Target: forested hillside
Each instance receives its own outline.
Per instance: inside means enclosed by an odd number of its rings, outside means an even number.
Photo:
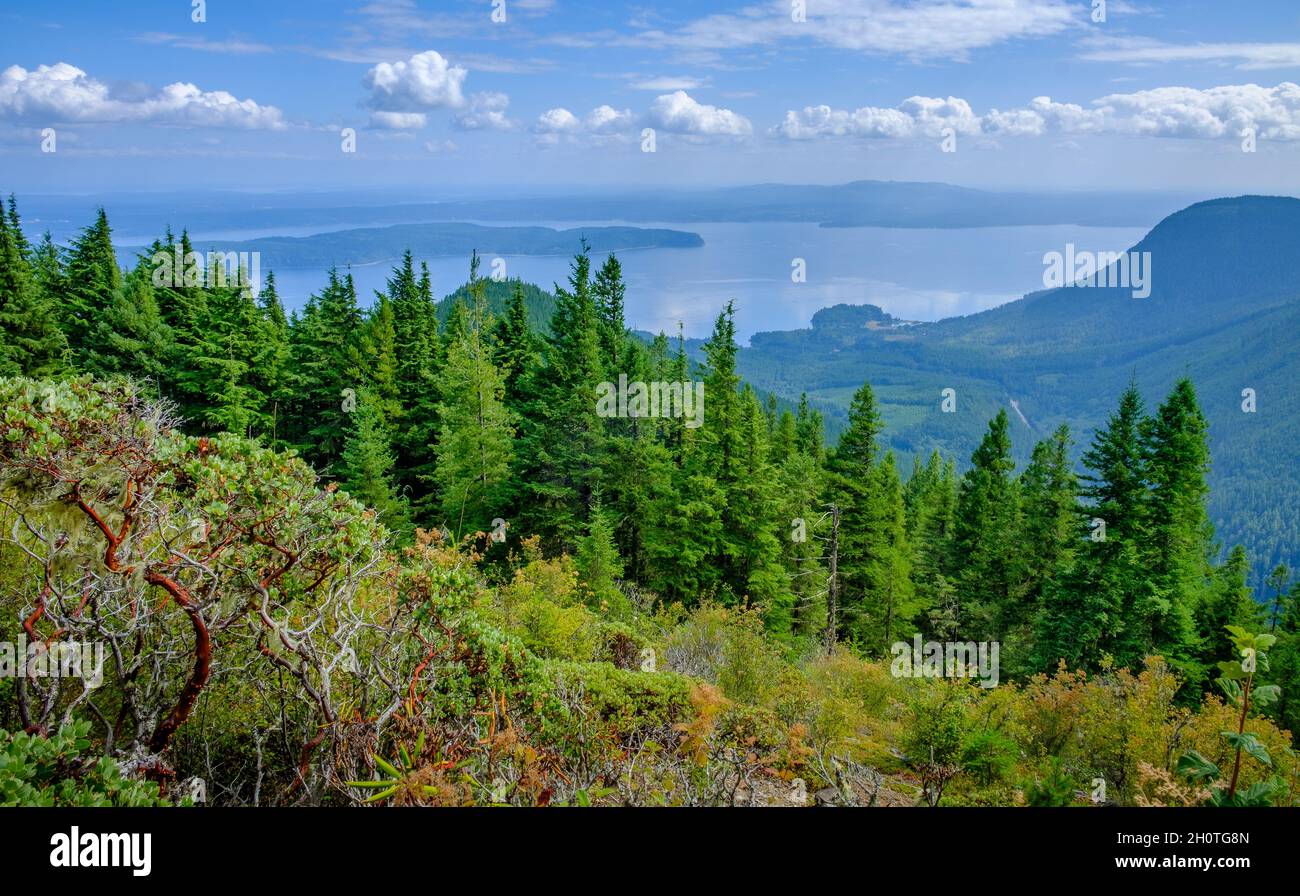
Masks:
[[[0,732],[0,749],[21,756],[64,738],[67,753],[107,754],[130,777],[162,785],[140,792],[60,765],[10,763],[14,800],[159,800],[181,779],[203,778],[214,801],[237,804],[320,802],[731,805],[815,801],[839,804],[1071,804],[1100,777],[1112,803],[1293,805],[1299,781],[1291,734],[1300,724],[1300,589],[1279,569],[1269,591],[1252,595],[1244,549],[1219,558],[1210,511],[1211,423],[1193,377],[1181,376],[1153,395],[1136,381],[1094,395],[1107,409],[1097,428],[1079,431],[1029,407],[1039,432],[1026,463],[1016,461],[1013,417],[954,364],[959,413],[932,415],[942,423],[979,413],[980,439],[963,459],[936,451],[902,462],[878,395],[903,388],[902,370],[859,372],[838,443],[826,445],[822,416],[805,400],[785,411],[742,380],[732,307],[722,311],[697,363],[680,340],[635,338],[623,320],[623,274],[614,255],[597,270],[579,253],[544,331],[530,320],[526,286],[514,282],[498,315],[473,257],[467,283],[440,315],[427,274],[405,256],[372,306],[363,310],[349,275],[334,271],[301,313],[286,318],[271,276],[256,297],[236,284],[155,285],[150,255],[191,246],[166,234],[131,268],[120,270],[104,212],[67,248],[27,241],[12,197],[0,228],[0,635],[109,642],[103,685],[92,691],[71,678],[0,678]],[[897,645],[911,640],[1000,646],[987,678],[899,671]],[[698,416],[601,409],[602,384],[625,381],[703,388]],[[878,314],[870,338],[909,338]]]
[[[758,387],[789,395],[804,394],[839,427],[861,380],[871,381],[886,423],[886,442],[908,461],[934,451],[964,459],[978,444],[985,420],[1004,409],[1011,417],[1013,455],[1027,463],[1034,445],[1064,422],[1079,434],[1102,427],[1117,395],[1133,380],[1148,399],[1166,393],[1184,376],[1195,381],[1208,423],[1211,454],[1209,513],[1227,552],[1235,543],[1247,546],[1257,588],[1278,563],[1300,563],[1300,464],[1296,464],[1300,419],[1286,397],[1299,376],[1296,335],[1300,321],[1300,282],[1293,261],[1300,250],[1300,200],[1271,197],[1243,197],[1199,203],[1166,218],[1131,251],[1151,253],[1151,295],[1135,299],[1131,289],[1113,287],[1061,288],[1037,293],[980,314],[902,327],[873,307],[826,309],[815,316],[810,330],[756,334],[737,362],[740,373]],[[957,394],[957,412],[942,413],[941,392],[951,387]],[[1244,411],[1245,389],[1253,390],[1255,411]]]

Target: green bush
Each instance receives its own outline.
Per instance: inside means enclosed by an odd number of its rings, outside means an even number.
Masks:
[[[107,757],[83,757],[83,753],[90,747],[88,722],[76,722],[62,728],[51,737],[0,731],[0,806],[138,807],[171,805],[160,795],[157,783],[124,779],[116,762]]]

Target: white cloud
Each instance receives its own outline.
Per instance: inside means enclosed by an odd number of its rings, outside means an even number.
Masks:
[[[946,128],[952,128],[956,133],[971,135],[980,133],[980,121],[966,100],[954,97],[939,98],[912,96],[896,108],[862,107],[851,112],[833,109],[826,105],[806,107],[800,112],[788,111],[783,121],[771,129],[774,135],[796,140],[848,136],[871,138],[904,138],[916,136],[939,137]]]
[[[282,112],[274,106],[260,104],[250,99],[241,100],[226,91],[205,91],[190,83],[177,82],[161,88],[139,87],[128,90],[114,89],[74,66],[61,62],[52,66],[42,65],[31,71],[14,64],[0,73],[0,117],[37,121],[62,122],[138,122],[203,127],[226,127],[250,129],[279,129],[286,126]]]
[[[539,143],[546,145],[586,141],[598,144],[625,139],[626,132],[635,124],[635,117],[630,110],[618,110],[606,104],[595,108],[581,119],[566,108],[560,107],[552,108],[541,114],[532,129]]]
[[[1065,0],[821,0],[807,5],[805,22],[793,22],[789,0],[768,0],[735,13],[708,15],[674,31],[646,30],[636,35],[633,41],[642,45],[700,50],[719,50],[804,40],[849,50],[916,57],[962,57],[966,52],[1011,40],[1055,35],[1086,19],[1087,5]]]
[[[561,107],[547,110],[540,115],[534,127],[534,131],[540,134],[553,134],[576,133],[581,130],[581,123],[577,117],[567,109]]]
[[[687,90],[696,89],[707,86],[707,82],[693,77],[685,76],[680,77],[664,76],[637,80],[630,84],[633,89],[660,92],[664,91]]]
[[[1081,54],[1080,58],[1086,61],[1139,64],[1187,63],[1216,63],[1233,66],[1242,70],[1289,68],[1300,66],[1300,43],[1292,42],[1257,43],[1202,43],[1186,45],[1170,44],[1142,38],[1108,38],[1104,41],[1089,41],[1095,48]]]
[[[633,122],[634,117],[630,110],[617,110],[608,105],[601,105],[590,112],[583,121],[583,125],[588,132],[595,134],[610,134],[622,131],[630,127]]]
[[[379,112],[421,112],[444,107],[459,108],[465,105],[462,86],[468,72],[465,68],[452,64],[436,51],[430,50],[416,54],[404,61],[378,63],[366,73],[363,84],[372,92],[367,102],[370,108]]]
[[[656,97],[649,110],[647,118],[651,125],[670,133],[698,136],[722,136],[741,137],[748,136],[752,131],[752,126],[748,119],[733,111],[699,103],[682,90]]]
[[[399,112],[373,111],[370,117],[370,123],[372,127],[383,129],[399,130],[404,129],[416,129],[424,127],[427,122],[426,114],[414,112]]]
[[[471,95],[468,110],[453,118],[453,125],[462,130],[489,130],[506,131],[515,128],[515,122],[509,118],[506,112],[509,102],[508,95],[498,92],[482,92]]]
[[[159,32],[146,32],[137,36],[135,40],[145,43],[167,45],[179,48],[213,52],[220,52],[234,54],[255,54],[272,52],[273,48],[267,44],[230,38],[211,41],[206,38]]]
[[[1061,103],[1044,96],[1034,98],[1026,107],[1007,110],[993,109],[978,118],[965,100],[911,97],[896,108],[863,107],[851,112],[823,105],[787,112],[784,119],[770,130],[772,135],[793,140],[845,137],[905,138],[922,136],[933,137],[949,126],[961,134],[996,136],[1038,136],[1049,133],[1073,135],[1095,134],[1206,139],[1239,136],[1244,129],[1253,128],[1261,139],[1300,140],[1300,87],[1288,81],[1271,88],[1248,84],[1207,88],[1167,87],[1104,96],[1086,105]]]
[[[823,137],[840,137],[844,136],[900,138],[911,136],[913,132],[913,121],[899,110],[864,107],[851,112],[833,109],[827,105],[805,107],[801,112],[788,111],[783,121],[772,129],[773,134],[793,140],[805,140]]]

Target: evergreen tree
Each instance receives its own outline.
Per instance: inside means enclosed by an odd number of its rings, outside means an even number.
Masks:
[[[397,457],[396,481],[404,493],[413,496],[414,516],[419,523],[432,524],[436,517],[437,503],[432,487],[436,445],[439,426],[437,418],[437,371],[441,356],[438,323],[427,265],[422,265],[418,279],[409,250],[387,283],[387,297],[392,307],[394,350],[398,366],[396,371],[398,407],[391,420]]]
[[[376,511],[381,521],[402,538],[410,531],[409,508],[406,501],[395,490],[392,477],[395,460],[391,447],[391,436],[385,422],[380,401],[373,391],[363,387],[358,393],[356,410],[350,415],[349,425],[339,464],[339,477],[345,490],[353,497]]]
[[[1205,507],[1208,490],[1206,479],[1209,467],[1208,426],[1202,414],[1191,381],[1183,378],[1142,430],[1146,472],[1150,483],[1144,577],[1154,588],[1153,612],[1149,621],[1151,646],[1171,659],[1181,659],[1194,649],[1196,637],[1192,615],[1209,581],[1213,531]],[[1206,635],[1222,633],[1221,626]]]
[[[538,372],[514,479],[514,489],[524,530],[540,534],[551,546],[571,548],[584,530],[590,496],[600,483],[605,465],[604,425],[597,412],[598,388],[603,379],[599,347],[599,321],[591,291],[589,255],[585,246],[573,260],[568,289],[556,287],[556,305],[545,350],[545,363]]]
[[[1004,630],[1017,629],[1017,642],[1031,638],[1031,629],[1040,628],[1038,617],[1043,612],[1047,592],[1074,563],[1076,552],[1085,534],[1084,521],[1077,508],[1078,482],[1070,460],[1072,442],[1068,427],[1063,423],[1051,437],[1036,444],[1030,462],[1019,479],[1023,513],[1020,540],[1024,592],[1014,618],[1004,620]],[[1022,654],[1018,651],[1013,659],[1020,659]]]
[[[329,271],[327,286],[321,293],[310,297],[300,321],[292,330],[291,348],[293,363],[298,375],[297,399],[294,414],[297,425],[293,436],[301,452],[321,469],[327,470],[338,459],[350,425],[349,415],[355,408],[365,377],[361,343],[362,319],[350,277],[340,281],[336,270]]]
[[[1209,587],[1199,594],[1200,600],[1195,613],[1197,627],[1203,634],[1196,657],[1204,667],[1215,665],[1217,658],[1235,653],[1230,636],[1225,627],[1231,625],[1255,631],[1263,624],[1264,609],[1255,600],[1247,582],[1250,566],[1245,549],[1238,544],[1230,552],[1224,563],[1215,570]]]
[[[265,284],[259,294],[258,305],[260,313],[253,355],[253,372],[257,390],[266,399],[259,416],[258,430],[267,435],[271,444],[277,446],[281,445],[285,426],[283,419],[285,409],[291,406],[297,379],[291,365],[291,340],[290,325],[276,289],[274,273],[268,272]]]
[[[1062,659],[1071,668],[1097,669],[1106,655],[1118,664],[1136,668],[1151,647],[1151,626],[1154,598],[1143,571],[1142,553],[1148,530],[1148,498],[1146,464],[1141,438],[1145,417],[1142,399],[1134,383],[1130,383],[1104,428],[1096,432],[1082,459],[1080,513],[1087,522],[1075,563],[1056,580],[1043,583],[1043,607],[1037,623],[1036,667],[1051,672]]]
[[[592,505],[586,533],[578,539],[575,559],[582,593],[592,608],[616,618],[626,617],[630,611],[630,604],[617,586],[617,581],[622,577],[624,570],[615,542],[613,524],[597,498]]]
[[[944,620],[943,631],[932,625],[929,631],[937,636],[952,634],[948,629],[956,625],[955,606],[955,592],[949,581],[955,577],[952,561],[952,535],[957,497],[957,479],[952,461],[945,462],[936,449],[923,467],[918,467],[909,481],[905,496],[908,518],[908,538],[913,547],[912,575],[918,608]]]
[[[494,359],[502,374],[505,384],[505,402],[513,413],[522,414],[530,394],[528,380],[532,375],[540,359],[536,336],[530,329],[522,282],[516,282],[504,316],[497,323],[493,333]]]
[[[111,229],[103,207],[97,210],[96,222],[84,229],[69,249],[66,266],[65,291],[61,298],[62,326],[78,366],[83,364],[88,353],[89,343],[95,331],[97,318],[113,303],[114,294],[123,286],[111,239]]]
[[[607,374],[612,380],[621,372],[627,372],[624,354],[624,348],[627,342],[627,330],[624,317],[625,291],[620,262],[612,252],[597,273],[592,286],[592,290],[600,323],[600,339],[602,356]]]
[[[828,478],[828,499],[841,513],[838,565],[840,585],[840,619],[846,633],[869,642],[871,651],[880,649],[879,628],[872,625],[876,579],[886,560],[888,535],[885,530],[886,518],[892,515],[892,507],[887,508],[877,486],[875,466],[882,423],[870,384],[865,382],[855,394],[850,407],[848,425],[826,463]],[[819,452],[818,443],[801,438],[801,447],[807,453]],[[806,421],[808,416],[806,401],[801,400],[800,412]]]
[[[92,332],[86,342],[83,369],[99,376],[126,375],[160,382],[165,372],[171,338],[158,307],[151,281],[152,267],[147,259],[143,258],[127,276],[122,288],[114,291],[109,304],[95,319]]]
[[[67,346],[50,294],[44,291],[40,276],[32,267],[30,249],[22,232],[15,200],[11,194],[7,219],[0,214],[0,375],[51,376],[61,371]],[[57,270],[58,261],[56,252],[53,260]],[[40,252],[48,252],[43,243]]]
[[[883,460],[873,466],[871,487],[874,522],[871,540],[872,545],[863,570],[864,588],[861,602],[855,606],[845,606],[850,613],[850,630],[862,644],[873,652],[883,652],[896,640],[915,631],[914,620],[921,608],[917,601],[911,578],[912,556],[906,530],[906,515],[902,486],[898,476],[893,452],[887,452]]]
[[[471,531],[488,531],[491,522],[505,504],[505,490],[514,449],[515,419],[503,402],[505,388],[501,374],[493,362],[488,335],[492,324],[475,264],[471,264],[470,293],[475,304],[464,313],[463,326],[449,332],[458,334],[448,347],[441,373],[438,414],[441,424],[440,446],[434,475],[444,522],[458,536]]]
[[[1015,540],[1019,529],[1019,505],[1006,411],[1002,409],[990,424],[988,431],[972,456],[972,466],[961,479],[953,531],[953,552],[958,573],[956,586],[963,631],[969,639],[999,640],[1019,600],[1019,551]]]

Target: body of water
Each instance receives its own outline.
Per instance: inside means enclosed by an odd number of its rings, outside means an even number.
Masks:
[[[978,312],[1042,288],[1043,255],[1072,243],[1081,251],[1124,251],[1144,236],[1146,228],[1103,228],[1066,225],[954,229],[824,228],[805,223],[726,223],[638,222],[632,226],[673,228],[698,232],[706,244],[696,248],[628,250],[620,253],[627,289],[627,321],[634,329],[675,333],[680,321],[688,336],[707,337],[720,310],[734,300],[738,337],[745,342],[756,331],[806,328],[816,310],[840,303],[875,304],[899,318],[928,321]],[[569,256],[504,256],[505,272],[548,289],[568,279]],[[327,282],[324,269],[276,269],[277,287],[289,312],[299,308]],[[468,258],[436,257],[427,260],[437,298],[452,292],[467,279]],[[395,260],[350,267],[362,305],[368,306],[390,277]],[[275,231],[223,229],[192,234],[196,240],[242,240],[271,235],[299,236],[322,232],[322,228],[287,227]],[[572,221],[531,221],[519,223],[566,229],[582,226]],[[119,244],[143,243],[151,238],[140,234],[117,234]],[[489,274],[495,253],[483,246],[483,274]],[[801,259],[805,280],[797,283],[792,276],[796,259]],[[629,224],[622,221],[591,221],[586,226]],[[604,261],[604,253],[593,255],[593,270]],[[356,220],[348,228],[369,226],[365,220]],[[470,222],[506,226],[500,222]]]
[[[1079,249],[1126,251],[1146,234],[1143,228],[1095,228],[1064,225],[967,229],[824,228],[802,223],[728,223],[688,224],[664,222],[642,225],[692,230],[700,234],[706,245],[697,248],[632,250],[619,253],[627,286],[627,321],[633,328],[674,333],[680,320],[688,336],[707,336],[719,311],[730,301],[735,301],[738,337],[746,341],[753,332],[805,328],[816,310],[836,304],[875,304],[899,318],[926,321],[982,311],[1042,288],[1043,255],[1072,243]],[[507,274],[549,288],[568,279],[570,258],[555,256],[503,256]],[[276,270],[277,287],[289,309],[299,308],[326,283],[324,270]],[[468,258],[427,258],[436,297],[449,294],[467,279]],[[392,262],[351,267],[362,304],[369,304],[391,274]],[[802,259],[805,280],[793,281],[795,259]],[[492,255],[486,246],[482,272],[489,272]],[[543,222],[544,226],[575,227],[572,222]],[[605,260],[598,252],[593,259],[593,269]],[[590,222],[592,226],[624,222]]]

